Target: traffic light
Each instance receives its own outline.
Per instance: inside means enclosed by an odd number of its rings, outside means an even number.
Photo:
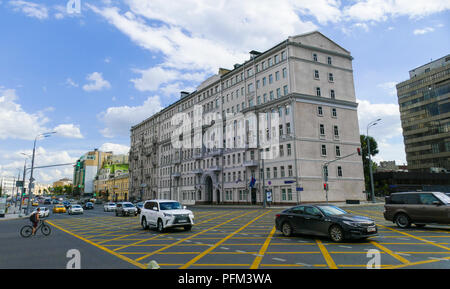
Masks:
[[[324,183],[324,190],[327,191],[328,191],[328,184],[326,183]]]
[[[360,157],[361,155],[361,148],[357,148],[357,152]]]

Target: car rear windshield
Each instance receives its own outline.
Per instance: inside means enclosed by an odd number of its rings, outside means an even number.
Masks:
[[[338,215],[347,214],[347,212],[337,207],[333,206],[318,206],[325,214],[330,215]]]
[[[160,204],[160,209],[163,210],[172,210],[181,209],[181,207],[180,203],[176,202],[163,202],[161,203]]]
[[[127,207],[135,207],[131,204],[125,204],[122,206]]]

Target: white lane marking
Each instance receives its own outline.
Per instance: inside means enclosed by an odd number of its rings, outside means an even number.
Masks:
[[[281,258],[272,258],[272,260],[283,262],[287,261],[286,260]]]
[[[298,265],[308,266],[312,266],[312,265],[304,263],[295,263]]]
[[[339,247],[346,248],[351,248],[349,249],[353,248],[351,246],[347,246],[339,245]]]
[[[224,250],[229,250],[229,248],[225,247],[219,247]]]

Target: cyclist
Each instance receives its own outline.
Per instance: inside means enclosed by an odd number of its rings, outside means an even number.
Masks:
[[[30,220],[33,224],[32,235],[35,235],[37,226],[38,226],[40,219],[40,208],[38,207],[35,212],[34,211],[30,217]]]

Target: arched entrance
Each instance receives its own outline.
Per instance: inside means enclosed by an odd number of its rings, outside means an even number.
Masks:
[[[206,176],[205,181],[205,196],[206,202],[211,203],[212,205],[213,201],[213,182],[211,177],[210,176]]]

